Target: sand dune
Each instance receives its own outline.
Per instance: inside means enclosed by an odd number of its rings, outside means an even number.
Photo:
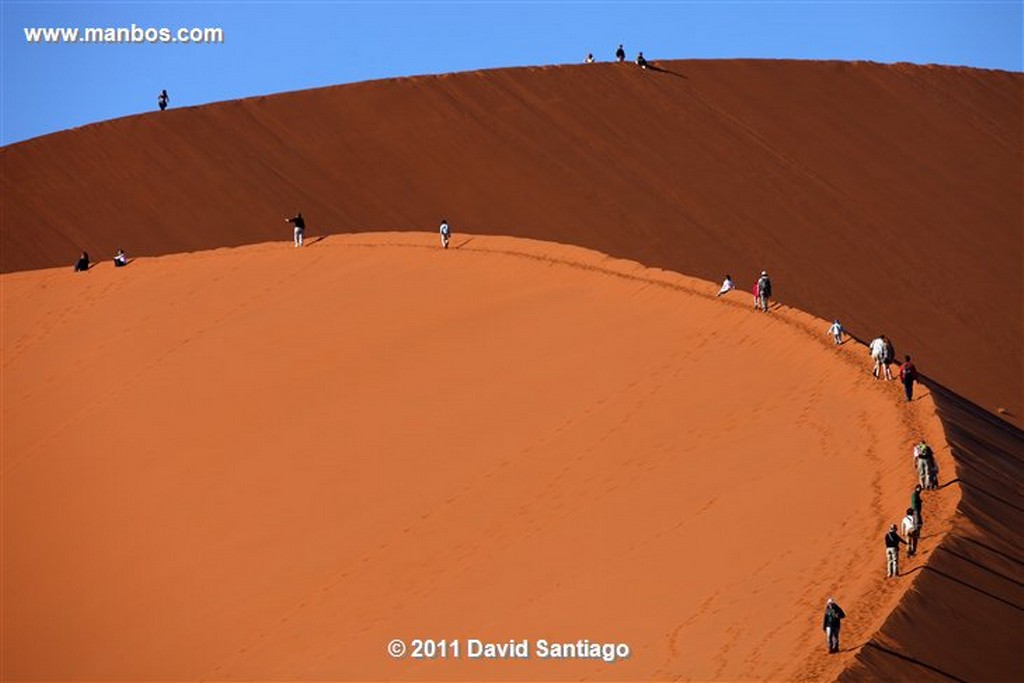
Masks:
[[[763,267],[774,271],[782,299],[828,320],[838,315],[861,339],[887,332],[899,351],[915,354],[924,373],[1019,427],[1024,416],[1024,355],[1021,350],[1024,235],[1024,76],[1018,73],[904,65],[773,61],[667,62],[663,73],[610,64],[503,70],[356,84],[124,118],[10,146],[2,149],[3,272],[71,264],[81,249],[109,258],[120,245],[135,255],[172,253],[280,239],[287,228],[279,221],[301,207],[315,232],[429,229],[446,215],[457,231],[521,236],[572,244],[715,281],[730,271],[747,289]]]
[[[1024,376],[1021,334],[1024,305],[1024,84],[1020,73],[905,65],[734,61],[669,63],[653,74],[608,64],[508,70],[375,82],[176,110],[97,124],[0,149],[0,267],[3,271],[4,675],[81,678],[106,666],[89,654],[132,643],[119,675],[141,676],[173,661],[178,677],[323,675],[339,657],[356,657],[368,677],[422,677],[406,664],[356,656],[404,614],[472,615],[484,630],[500,624],[470,590],[460,601],[419,584],[371,616],[372,597],[333,589],[383,585],[404,566],[388,564],[408,551],[440,576],[441,551],[389,539],[401,521],[418,539],[450,531],[448,472],[411,469],[392,515],[344,534],[324,520],[295,531],[298,521],[338,512],[346,502],[317,496],[329,485],[372,520],[379,504],[359,482],[383,480],[394,460],[346,471],[314,441],[323,430],[342,429],[344,448],[374,450],[385,442],[404,467],[424,437],[440,428],[460,454],[496,437],[471,420],[447,424],[449,414],[482,417],[506,388],[489,385],[468,396],[449,393],[505,372],[521,398],[495,430],[507,448],[471,464],[459,516],[511,509],[533,534],[524,538],[484,515],[450,554],[475,584],[522,569],[529,602],[499,622],[527,628],[568,605],[651,646],[616,668],[573,669],[566,677],[810,677],[1014,680],[1024,677],[1021,598]],[[707,553],[677,541],[692,524],[725,524],[723,505],[741,500],[754,521],[780,505],[756,486],[717,492],[718,501],[699,514],[703,478],[733,474],[711,434],[675,419],[679,406],[700,416],[730,398],[743,407],[727,428],[822,419],[843,446],[877,441],[885,510],[905,499],[908,423],[892,387],[864,386],[863,348],[844,347],[854,388],[830,402],[807,375],[827,366],[830,387],[844,371],[814,361],[825,340],[821,322],[787,308],[790,324],[748,329],[750,315],[726,322],[732,304],[691,315],[729,330],[707,344],[729,357],[706,358],[662,337],[696,333],[673,315],[678,299],[731,271],[742,290],[764,266],[772,271],[780,300],[825,319],[837,316],[862,340],[884,331],[922,367],[955,462],[943,466],[944,506],[961,498],[944,543],[907,585],[877,590],[878,533],[843,527],[843,565],[821,559],[803,587],[797,569],[821,550],[822,539],[710,591],[701,557],[733,557],[729,531]],[[389,309],[463,294],[464,282],[434,280],[423,234],[328,238],[294,260],[283,218],[300,207],[309,219],[311,236],[380,230],[422,231],[449,217],[464,256],[493,259],[504,283],[448,266],[440,273],[487,282],[489,300],[447,319],[432,308],[365,322],[378,346],[355,349],[340,285]],[[483,234],[526,237],[579,246],[703,279],[704,283],[620,263],[612,269],[683,284],[681,293],[618,277],[576,283],[579,261],[610,268],[604,258],[565,246],[493,242]],[[816,622],[825,594],[834,591],[854,614],[844,640],[857,651],[825,659]],[[772,350],[753,374],[801,408],[753,410],[755,386],[736,386],[731,363],[754,347]],[[611,510],[619,503],[683,525],[623,549]],[[779,442],[785,467],[758,473],[772,480],[804,467],[816,503],[831,469],[808,465],[821,444]],[[107,265],[75,279],[68,271],[80,248],[106,260],[118,246],[147,257],[122,274]],[[360,422],[393,399],[375,371],[405,392],[409,415],[372,436]],[[528,313],[535,304],[563,326],[510,352],[495,331],[548,328]],[[516,509],[489,497],[518,447],[534,449],[517,470]],[[577,527],[566,497],[612,532],[599,548],[569,538]],[[472,348],[470,365],[444,342],[455,329],[509,356],[508,364],[489,367],[484,349]],[[580,483],[552,468],[582,451],[597,454],[601,474]],[[831,412],[864,390],[880,427],[843,432],[862,417]],[[439,665],[431,677],[551,676],[531,665],[495,672]],[[637,595],[579,606],[601,579],[629,581]],[[294,555],[277,557],[240,531],[246,517]],[[677,438],[714,454],[698,473],[676,452]],[[276,483],[281,456],[310,452],[309,468]],[[509,292],[517,269],[542,263],[535,290]],[[842,486],[858,490],[841,503],[863,511],[866,469]],[[773,614],[734,621],[741,594]],[[321,580],[354,547],[367,564]],[[543,547],[552,564],[523,568],[510,560]],[[577,396],[623,396],[625,409],[579,404]],[[328,254],[365,269],[357,282],[333,271]],[[713,393],[708,404],[696,403],[665,375]],[[771,515],[778,537],[797,541],[792,516]],[[403,363],[360,366],[368,351],[395,353]],[[632,480],[624,450],[654,459]],[[785,339],[815,340],[794,366]],[[556,405],[572,426],[540,421],[541,407]],[[818,533],[816,512],[800,508],[801,533]],[[266,374],[257,362],[293,364],[295,375]],[[443,410],[433,402],[441,379],[457,410]],[[226,345],[238,349],[239,362],[209,363]],[[485,252],[538,250],[548,262]],[[663,316],[632,334],[625,323],[647,314]],[[660,572],[685,554],[685,579]],[[297,595],[310,585],[326,590],[320,602]],[[406,280],[389,272],[396,260],[409,264]],[[547,485],[565,495],[554,502],[537,495]],[[389,536],[387,548],[374,548],[370,530]],[[443,372],[422,360],[431,352],[445,359]],[[211,406],[230,406],[228,430]],[[349,629],[365,629],[356,640],[330,638]],[[755,527],[742,539],[763,553]],[[311,538],[340,548],[300,549]],[[197,446],[185,424],[212,438]],[[909,413],[929,425],[926,402]],[[196,582],[175,587],[173,579],[195,572]],[[658,608],[622,617],[631,604]],[[298,491],[298,510],[278,490]],[[358,404],[337,386],[359,388]],[[353,600],[365,610],[338,617]],[[656,507],[671,492],[679,507]],[[244,434],[267,429],[266,444]],[[72,607],[58,625],[44,619]],[[75,477],[97,485],[80,492]],[[267,591],[266,602],[241,599]]]
[[[907,498],[910,442],[919,435],[943,442],[930,399],[901,405],[898,389],[865,376],[860,346],[827,343],[820,320],[784,307],[767,316],[753,312],[745,292],[715,300],[715,285],[576,248],[516,239],[461,235],[448,252],[436,248],[434,235],[390,234],[332,237],[298,252],[284,243],[140,260],[120,271],[105,263],[75,278],[62,269],[3,276],[4,679],[463,679],[782,678],[835,676],[854,653],[825,658],[819,620],[825,598],[835,594],[849,608],[848,646],[874,633],[913,581],[883,580],[881,533]],[[619,662],[396,660],[384,654],[389,639],[413,637],[622,641],[634,651]],[[960,494],[954,486],[927,499],[933,534],[943,530]],[[937,538],[929,542],[917,566],[934,553]]]

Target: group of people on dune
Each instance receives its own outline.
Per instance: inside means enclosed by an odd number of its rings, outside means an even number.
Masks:
[[[640,51],[635,60],[636,65],[643,69],[647,69],[651,66],[644,56],[642,51]],[[615,52],[615,62],[622,63],[625,61],[626,55],[623,45],[621,43]],[[585,63],[590,64],[596,62],[593,53],[588,53],[585,59]]]
[[[918,482],[911,493],[910,504],[900,525],[892,524],[884,536],[887,578],[899,577],[899,545],[907,545],[907,556],[915,556],[923,524],[922,505],[922,491],[938,489],[938,467],[932,448],[922,439],[913,446],[914,465],[918,476]],[[892,342],[883,334],[871,341],[868,347],[868,352],[874,363],[872,374],[876,379],[893,380],[892,368],[896,355]],[[828,653],[839,652],[839,636],[842,620],[846,615],[844,610],[830,597],[826,604],[822,627],[826,631]],[[762,271],[753,288],[754,306],[757,311],[769,312],[772,292],[771,282],[766,271]],[[904,387],[906,401],[912,401],[914,384],[918,379],[918,373],[909,355],[905,355],[899,370],[899,377]],[[835,345],[842,345],[846,330],[836,318],[827,330]],[[736,288],[731,276],[727,274],[717,295],[721,297]]]

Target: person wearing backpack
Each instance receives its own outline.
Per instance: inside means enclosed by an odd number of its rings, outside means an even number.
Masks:
[[[917,371],[909,355],[905,355],[905,360],[900,369],[899,376],[904,386],[906,398],[908,402],[912,401],[913,395],[913,387],[914,383],[917,379]]]
[[[846,617],[845,613],[839,605],[835,603],[833,599],[829,598],[826,605],[823,622],[823,629],[826,633],[828,649],[829,654],[839,652],[839,636],[841,624],[841,620]]]
[[[894,347],[889,339],[883,335],[884,346],[882,358],[882,362],[884,370],[885,380],[892,380],[891,366],[895,361],[895,352]]]
[[[908,508],[905,516],[902,522],[902,530],[907,539],[908,550],[907,552],[908,556],[914,556],[916,552],[919,535],[919,528],[916,522],[914,508]]]
[[[932,451],[929,445],[925,441],[921,440],[913,449],[914,464],[918,475],[918,483],[923,488],[929,488],[929,475],[930,469],[929,460],[932,459]]]

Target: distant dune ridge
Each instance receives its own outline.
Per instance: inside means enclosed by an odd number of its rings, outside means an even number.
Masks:
[[[1022,677],[1022,510],[1024,387],[1024,275],[1024,74],[961,68],[863,63],[742,61],[664,61],[656,72],[612,64],[498,70],[357,84],[160,112],[105,122],[5,147],[2,153],[2,271],[9,272],[71,265],[81,249],[106,260],[120,246],[136,257],[292,239],[283,219],[299,208],[307,218],[307,241],[328,233],[435,230],[442,216],[459,232],[526,237],[579,246],[716,282],[730,272],[743,296],[763,268],[772,273],[777,300],[829,320],[837,317],[862,341],[883,332],[926,374],[958,466],[963,495],[951,534],[881,629],[858,653],[846,677],[1018,678]]]

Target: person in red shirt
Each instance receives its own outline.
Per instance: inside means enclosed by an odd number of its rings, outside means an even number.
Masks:
[[[917,379],[917,372],[916,367],[912,364],[910,355],[905,355],[905,360],[900,369],[899,376],[904,386],[907,402],[912,401],[913,395],[913,387],[914,383]]]

